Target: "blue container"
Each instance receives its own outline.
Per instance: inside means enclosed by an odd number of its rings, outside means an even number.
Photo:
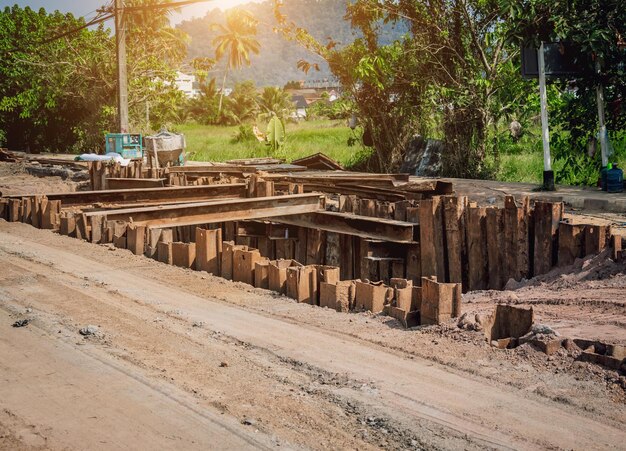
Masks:
[[[622,169],[619,168],[614,165],[612,169],[607,171],[607,191],[610,193],[618,193],[623,192],[624,188],[623,173]]]
[[[143,158],[142,138],[141,134],[129,134],[111,133],[106,135],[105,142],[106,140],[106,153],[114,152],[119,154],[124,158],[130,159],[137,158]]]

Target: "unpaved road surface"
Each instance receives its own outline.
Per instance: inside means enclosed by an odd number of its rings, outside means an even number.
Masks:
[[[618,387],[602,385],[600,377],[579,377],[527,362],[516,369],[511,355],[486,348],[477,335],[454,341],[442,334],[400,330],[387,319],[364,314],[341,314],[293,302],[289,299],[192,271],[171,267],[122,251],[94,245],[21,224],[0,222],[0,449],[165,449],[326,448],[519,449],[555,448],[568,449],[621,448],[626,441],[626,410]],[[83,337],[77,331],[88,324],[99,327],[95,335]],[[14,329],[10,326],[18,318],[29,318],[29,326]]]

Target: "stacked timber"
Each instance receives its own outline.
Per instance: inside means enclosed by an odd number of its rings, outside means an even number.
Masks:
[[[610,227],[593,224],[580,225],[563,221],[563,203],[536,202],[533,209],[526,197],[519,202],[509,196],[502,207],[478,207],[465,197],[439,193],[452,189],[435,181],[413,182],[400,175],[372,175],[326,173],[325,177],[307,171],[296,174],[250,173],[245,183],[97,191],[0,197],[0,219],[23,222],[95,243],[107,243],[162,262],[201,271],[287,295],[298,301],[342,311],[367,311],[390,314],[407,327],[418,324],[436,324],[460,315],[461,291],[503,288],[510,279],[519,280],[548,272],[556,265],[569,265],[582,256],[602,251],[612,241],[614,258],[622,258],[621,237],[612,237]],[[308,193],[314,184],[323,185],[328,195]],[[382,198],[369,196],[371,192],[383,192]]]

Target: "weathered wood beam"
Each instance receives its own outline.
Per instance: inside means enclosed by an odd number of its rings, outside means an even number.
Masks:
[[[276,222],[303,227],[319,229],[324,231],[356,236],[363,238],[384,241],[404,243],[414,243],[416,224],[386,219],[375,218],[342,213],[328,212],[316,212],[295,216],[275,217],[271,218],[271,222]]]
[[[89,212],[84,216],[105,215],[108,221],[115,220],[130,222],[140,225],[157,228],[194,225],[251,219],[270,218],[274,216],[299,215],[323,210],[324,204],[323,196],[312,194],[300,194],[302,195],[279,196],[244,199],[233,199],[209,202],[151,207],[111,210],[104,212]]]
[[[130,189],[118,190],[107,190],[45,194],[49,200],[60,200],[63,206],[88,205],[99,203],[111,203],[118,204],[144,202],[193,201],[203,201],[215,198],[222,198],[245,197],[246,193],[246,183],[196,186]],[[35,194],[27,195],[9,195],[4,198],[14,198],[35,197]]]

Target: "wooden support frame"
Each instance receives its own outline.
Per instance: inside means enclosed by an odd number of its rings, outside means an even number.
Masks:
[[[324,201],[323,196],[312,194],[302,194],[300,195],[280,196],[260,198],[223,200],[219,201],[138,208],[111,210],[106,212],[107,220],[120,220],[155,228],[197,225],[229,221],[266,218],[275,216],[288,217],[284,215],[300,215],[322,210]],[[104,212],[90,212],[84,214],[88,217],[92,215],[100,215]]]
[[[327,212],[323,211],[295,216],[275,217],[270,219],[273,221],[296,226],[319,229],[324,231],[356,236],[361,238],[401,243],[410,243],[414,242],[416,230],[416,224],[387,219],[374,218],[343,213]]]
[[[63,207],[101,203],[128,204],[143,202],[151,202],[155,203],[177,201],[206,201],[217,198],[244,198],[246,191],[246,183],[233,184],[155,188],[146,188],[134,189],[90,191],[46,194],[47,200],[60,200]],[[19,195],[3,196],[8,199],[34,198],[36,194],[31,195]]]

